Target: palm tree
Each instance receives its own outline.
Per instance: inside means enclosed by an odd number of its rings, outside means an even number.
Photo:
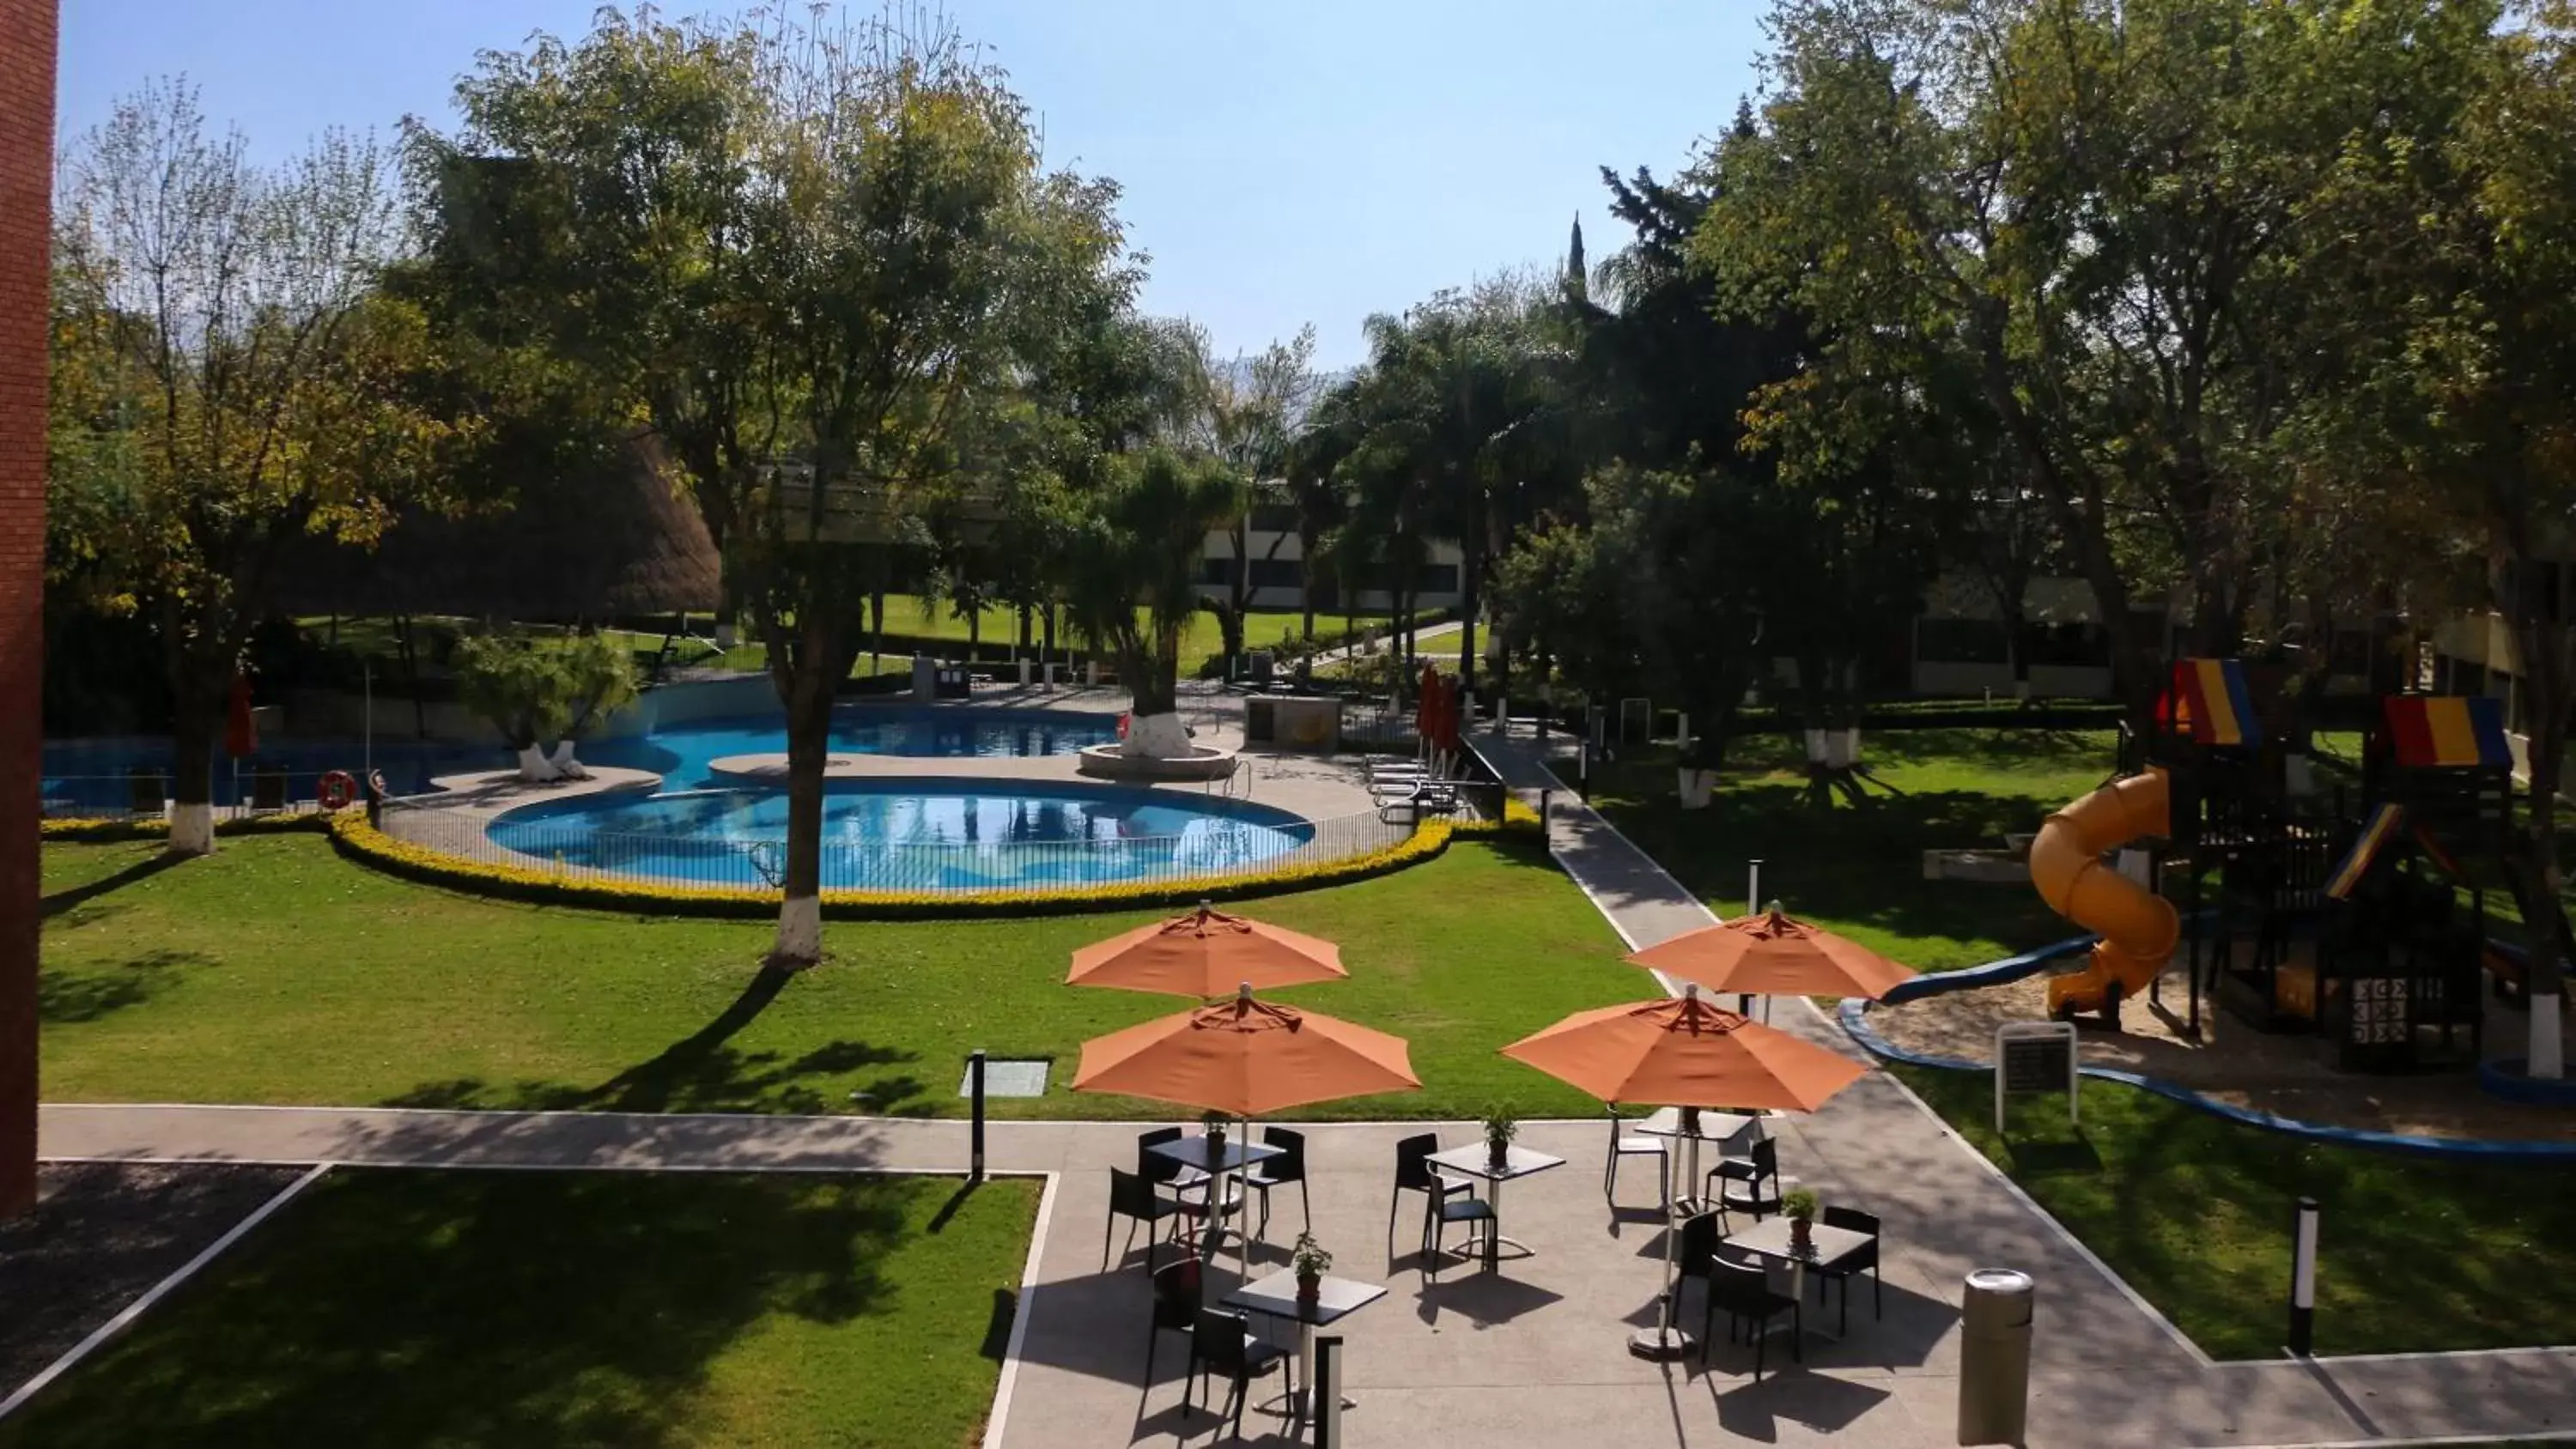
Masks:
[[[1133,700],[1127,749],[1130,754],[1174,756],[1187,753],[1187,739],[1177,714],[1178,647],[1197,606],[1198,569],[1207,533],[1241,511],[1244,493],[1239,478],[1219,461],[1157,445],[1115,461],[1103,486],[1094,492],[1067,548],[1063,587],[1072,626],[1094,649],[1111,653]]]

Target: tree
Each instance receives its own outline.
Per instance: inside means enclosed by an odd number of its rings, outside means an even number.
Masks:
[[[1219,621],[1227,678],[1232,679],[1244,647],[1245,622],[1252,590],[1249,536],[1253,509],[1276,500],[1284,489],[1292,445],[1315,398],[1318,380],[1311,367],[1316,332],[1310,324],[1287,342],[1274,342],[1250,360],[1238,356],[1230,366],[1206,365],[1202,446],[1236,473],[1246,505],[1225,527],[1231,551],[1227,591],[1212,609]],[[1264,559],[1275,557],[1283,534],[1275,536]]]
[[[64,161],[57,213],[57,347],[78,399],[56,411],[53,481],[104,599],[143,611],[159,632],[174,705],[172,850],[198,854],[212,849],[212,757],[231,682],[290,545],[310,533],[362,544],[381,534],[401,501],[440,495],[442,449],[474,425],[433,415],[407,394],[407,381],[430,360],[420,312],[377,286],[398,245],[397,215],[385,160],[372,143],[333,132],[273,171],[250,165],[240,133],[209,134],[191,88],[157,83],[124,100]]]
[[[2131,605],[2186,590],[2196,652],[2230,653],[2281,542],[2282,429],[2302,404],[2299,318],[2338,302],[2295,263],[2297,237],[2349,141],[2439,138],[2410,74],[2483,28],[2475,7],[2171,0],[2039,4],[2026,0],[1785,0],[1774,12],[1776,87],[1757,119],[1721,142],[1708,169],[1715,196],[1692,241],[1737,316],[1801,315],[1820,337],[1806,373],[1766,388],[1756,411],[1791,412],[1836,395],[1817,376],[1914,381],[1961,355],[2034,492],[2044,500],[2112,635],[2114,672],[2131,710],[2145,718],[2161,680],[2152,636],[2134,623]]]
[[[2567,597],[2569,521],[2576,516],[2576,151],[2576,8],[2555,0],[2517,8],[2505,27],[2453,16],[2411,71],[2417,111],[2452,108],[2430,135],[2403,133],[2346,148],[2307,261],[2321,268],[2338,295],[2337,324],[2312,436],[2339,446],[2322,454],[2358,485],[2330,495],[2380,523],[2381,543],[2368,549],[2382,577],[2423,581],[2449,538],[2459,539],[2486,602],[2511,628],[2529,792],[2515,882],[2526,909],[2553,920],[2563,887],[2558,832],[2571,713],[2576,713],[2576,608]],[[2535,1076],[2562,1077],[2566,940],[2556,930],[2530,932],[2530,1069]]]
[[[858,603],[881,584],[886,545],[904,541],[897,522],[960,494],[959,457],[1029,361],[1046,354],[1081,316],[1081,299],[1108,277],[1120,246],[1112,184],[1044,170],[1029,112],[996,69],[940,19],[913,31],[891,13],[837,32],[779,25],[762,43],[760,117],[751,140],[753,185],[746,217],[758,265],[767,389],[800,464],[762,471],[736,507],[743,595],[788,714],[789,812],[782,912],[773,961],[800,965],[818,959],[822,782],[834,696],[854,663]],[[991,503],[969,497],[959,511],[991,524]]]
[[[1197,605],[1197,568],[1207,534],[1242,510],[1241,478],[1222,462],[1157,444],[1116,462],[1106,483],[1087,498],[1089,506],[1068,547],[1065,585],[1071,621],[1092,646],[1112,653],[1133,700],[1126,752],[1158,758],[1187,755],[1189,739],[1177,713],[1178,647]]]
[[[574,757],[574,742],[591,723],[632,701],[638,694],[632,655],[609,636],[595,632],[556,639],[511,632],[469,636],[458,642],[453,667],[466,705],[490,719],[519,758],[521,779],[534,783],[588,776]]]

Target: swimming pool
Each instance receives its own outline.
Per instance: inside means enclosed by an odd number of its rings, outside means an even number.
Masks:
[[[998,757],[1069,753],[1116,738],[1113,716],[1070,711],[849,704],[835,710],[831,747],[834,751],[930,757]],[[786,747],[783,715],[692,720],[656,726],[642,735],[582,742],[578,754],[587,762],[647,770],[664,776],[664,789],[678,792],[716,784],[709,762],[731,755],[783,751]],[[42,794],[47,814],[122,812],[134,794],[128,778],[137,770],[168,772],[172,756],[167,738],[126,737],[46,741],[41,750]],[[381,732],[373,743],[372,759],[395,795],[425,793],[434,777],[511,766],[513,756],[502,747],[411,740]],[[359,739],[271,738],[239,772],[239,790],[248,799],[257,767],[286,769],[293,798],[310,798],[319,775],[333,769],[359,774],[371,752]],[[219,758],[214,766],[216,805],[236,804],[233,762]]]
[[[1244,869],[1282,857],[1314,841],[1316,826],[1298,815],[1241,801],[1124,787],[946,779],[834,780],[826,784],[822,884],[832,890],[990,890],[1197,876]],[[617,793],[545,802],[506,812],[488,825],[486,838],[505,849],[568,868],[711,885],[776,887],[783,864],[787,796],[783,790],[713,789],[645,795]]]

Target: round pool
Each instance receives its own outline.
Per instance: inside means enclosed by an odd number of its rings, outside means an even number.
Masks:
[[[827,782],[823,828],[823,885],[830,890],[989,890],[1188,877],[1244,869],[1289,854],[1315,838],[1312,822],[1287,812],[1244,802],[1165,791],[1067,784],[918,778]],[[651,795],[593,795],[527,806],[501,814],[486,830],[490,841],[513,852],[581,870],[711,885],[776,887],[784,858],[787,794],[778,789],[710,789]]]

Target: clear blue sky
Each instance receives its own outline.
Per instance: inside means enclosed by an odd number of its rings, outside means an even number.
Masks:
[[[1076,0],[950,0],[949,12],[1012,72],[1016,88],[1044,117],[1051,160],[1121,181],[1130,240],[1153,256],[1148,310],[1196,317],[1224,351],[1251,350],[1313,321],[1326,368],[1360,360],[1360,320],[1501,267],[1558,259],[1578,211],[1595,259],[1625,239],[1607,213],[1596,167],[1672,169],[1731,118],[1761,43],[1756,0]],[[515,47],[538,28],[569,35],[588,27],[590,0],[66,0],[62,21],[61,112],[66,137],[100,120],[115,97],[149,76],[183,73],[200,86],[209,116],[239,123],[261,155],[276,156],[327,125],[388,130],[407,112],[449,124],[451,83],[483,47]],[[666,14],[731,10],[734,6],[673,4]]]

